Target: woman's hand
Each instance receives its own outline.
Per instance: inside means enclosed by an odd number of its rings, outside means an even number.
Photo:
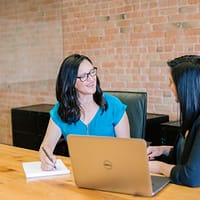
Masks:
[[[149,161],[149,165],[150,173],[157,174],[161,174],[160,167],[161,162],[159,161]]]
[[[51,153],[50,152],[49,148],[47,147],[45,147],[45,151],[42,148],[42,146],[39,151],[40,158],[41,162],[41,166],[42,170],[47,171],[54,170],[55,168],[56,161],[56,157]],[[46,153],[44,152],[46,151]],[[48,157],[47,155],[48,153]]]
[[[169,164],[159,161],[149,161],[149,165],[150,173],[157,174],[161,174],[167,176],[165,177],[170,177],[170,175],[171,171],[174,166],[174,165]]]
[[[149,159],[149,160],[153,160],[157,157],[163,155],[164,155],[168,156],[170,151],[173,147],[174,146],[148,146],[147,151],[147,155]]]

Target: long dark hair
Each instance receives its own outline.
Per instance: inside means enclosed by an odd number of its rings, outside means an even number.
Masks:
[[[187,130],[190,130],[193,124],[196,119],[200,114],[200,56],[192,55],[187,55],[185,56],[179,57],[171,61],[168,61],[168,64],[171,68],[171,72],[173,80],[176,86],[179,101],[180,105],[180,109],[182,120],[181,118],[182,126],[182,130],[184,134]]]
[[[83,60],[87,60],[92,64],[93,64],[91,60],[86,56],[77,54],[73,54],[64,59],[64,60],[61,65],[60,70],[57,77],[56,86],[56,97],[59,103],[58,113],[62,120],[65,122],[70,123],[68,124],[74,123],[80,119],[80,103],[78,100],[77,93],[75,87],[75,85],[77,77],[78,70],[80,65]],[[104,100],[103,95],[102,89],[100,87],[100,82],[98,76],[97,78],[96,91],[93,96],[94,101],[99,105],[103,112],[107,109],[107,102]]]

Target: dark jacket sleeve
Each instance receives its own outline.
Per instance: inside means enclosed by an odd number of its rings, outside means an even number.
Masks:
[[[172,182],[177,184],[191,186],[191,187],[195,187],[200,186],[200,119],[198,119],[193,126],[185,142],[185,144],[181,159],[181,163],[176,165],[171,171],[170,178]]]

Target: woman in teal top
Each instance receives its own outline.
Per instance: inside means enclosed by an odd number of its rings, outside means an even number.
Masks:
[[[108,105],[109,109],[108,109],[104,112],[102,112],[100,108],[98,110],[93,118],[89,123],[90,124],[86,124],[81,120],[80,119],[75,123],[69,124],[64,122],[60,117],[58,113],[59,102],[56,103],[54,107],[50,112],[50,116],[53,121],[59,126],[64,137],[65,139],[68,134],[73,134],[73,133],[77,134],[86,135],[107,136],[115,137],[115,131],[114,127],[118,124],[122,117],[125,111],[126,107],[119,99],[115,97],[108,94],[104,94],[104,98],[106,101]]]
[[[53,154],[56,145],[62,134],[66,140],[67,135],[70,134],[93,135],[98,136],[121,137],[128,138],[130,137],[130,129],[128,119],[126,112],[126,106],[118,98],[108,94],[103,94],[103,93],[100,87],[100,82],[97,75],[97,69],[92,62],[87,56],[76,54],[66,57],[61,65],[56,84],[56,94],[57,102],[54,107],[50,112],[50,118],[47,130],[43,141],[39,150],[43,170],[50,170],[54,168],[56,158]],[[45,148],[51,159],[48,158],[43,150]]]

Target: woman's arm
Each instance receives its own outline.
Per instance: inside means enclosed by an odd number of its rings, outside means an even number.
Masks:
[[[61,136],[61,131],[59,127],[54,123],[52,119],[50,119],[49,122],[45,136],[39,150],[39,153],[41,161],[41,166],[43,170],[52,170],[54,167],[56,161],[56,157],[53,154],[53,152],[58,141]],[[53,161],[52,163],[47,157],[42,149],[42,146],[45,149],[52,159]]]
[[[130,127],[128,117],[126,112],[125,111],[120,121],[119,122],[115,127],[116,138],[117,137],[126,138],[130,138]]]

